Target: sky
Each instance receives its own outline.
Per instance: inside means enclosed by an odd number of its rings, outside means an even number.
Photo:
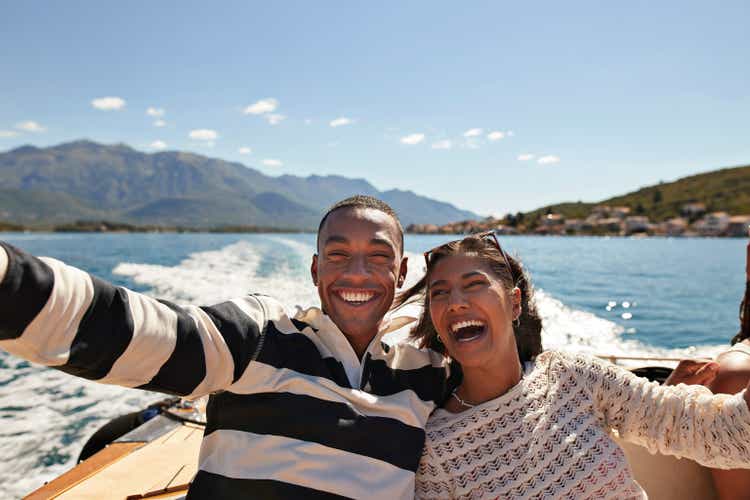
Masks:
[[[242,163],[270,175],[339,175],[366,179],[379,189],[407,189],[485,215],[524,211],[560,201],[598,201],[651,184],[711,170],[750,163],[750,41],[746,29],[750,16],[750,3],[745,1],[579,2],[439,2],[435,1],[361,2],[27,1],[0,1],[0,152],[29,143],[42,147],[84,138],[106,143],[125,143],[142,151],[183,150]]]

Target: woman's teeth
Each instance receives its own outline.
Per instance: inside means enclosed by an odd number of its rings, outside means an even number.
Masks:
[[[451,330],[454,334],[460,329],[473,326],[482,327],[484,326],[484,322],[477,320],[466,320],[464,321],[456,322],[451,325]]]
[[[366,302],[373,298],[375,294],[374,292],[352,292],[342,291],[338,294],[344,301],[354,303],[359,303]]]
[[[466,320],[451,324],[450,328],[457,342],[469,342],[481,337],[485,330],[485,324],[483,321],[475,320]]]

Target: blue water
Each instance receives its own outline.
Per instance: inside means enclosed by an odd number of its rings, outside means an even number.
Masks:
[[[578,237],[503,237],[501,241],[506,251],[523,259],[537,289],[537,305],[546,325],[542,339],[546,346],[598,353],[654,354],[664,356],[712,355],[736,333],[738,305],[744,289],[745,239],[634,239]],[[3,234],[0,238],[35,254],[57,258],[119,285],[182,303],[209,303],[253,291],[272,294],[290,305],[313,305],[318,299],[309,277],[309,264],[316,236],[308,234]],[[160,395],[83,381],[24,361],[0,351],[0,497],[19,497],[72,466],[85,440],[109,418],[143,407]],[[451,236],[407,236],[405,242],[412,269],[409,280],[414,281],[423,265],[422,252],[452,238]]]
[[[534,284],[570,307],[590,312],[621,325],[639,340],[658,347],[673,348],[726,342],[738,329],[738,304],[744,289],[744,248],[747,242],[742,239],[642,239],[575,237],[558,238],[521,236],[504,238],[502,245],[513,255],[520,257],[530,272]],[[273,252],[280,247],[266,235],[224,234],[5,234],[3,239],[35,254],[54,257],[115,283],[145,292],[150,288],[111,271],[122,261],[175,266],[192,254],[223,248],[239,241],[247,241],[259,245],[266,258],[259,272],[266,276],[272,273],[280,258],[286,257],[287,262],[299,271],[301,280],[305,280],[309,262],[303,257]],[[406,235],[406,250],[418,254],[454,237],[448,236]],[[309,234],[290,234],[282,237],[312,246],[316,238]],[[622,319],[622,314],[629,312],[634,316],[628,320]],[[623,309],[622,302],[630,302],[631,308]],[[618,304],[607,311],[609,301]]]

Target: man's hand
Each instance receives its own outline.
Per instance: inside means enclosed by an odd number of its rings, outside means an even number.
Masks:
[[[716,361],[696,359],[698,360],[685,359],[680,361],[678,365],[666,380],[664,385],[676,385],[680,383],[691,385],[702,385],[706,386],[711,383],[716,376],[720,365]]]

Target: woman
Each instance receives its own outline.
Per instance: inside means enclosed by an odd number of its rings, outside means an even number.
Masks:
[[[623,453],[608,433],[615,428],[621,437],[660,452],[689,457],[712,467],[750,466],[750,416],[748,391],[732,396],[713,396],[702,386],[661,387],[616,366],[584,356],[548,351],[532,359],[537,352],[524,346],[530,332],[524,333],[524,321],[541,326],[534,312],[530,285],[519,263],[505,255],[491,232],[443,245],[425,254],[427,265],[426,277],[405,295],[405,299],[426,289],[425,312],[413,334],[419,343],[441,350],[460,364],[465,376],[449,400],[429,418],[425,450],[417,474],[416,497],[421,498],[606,498],[645,498],[645,493],[634,480]]]

